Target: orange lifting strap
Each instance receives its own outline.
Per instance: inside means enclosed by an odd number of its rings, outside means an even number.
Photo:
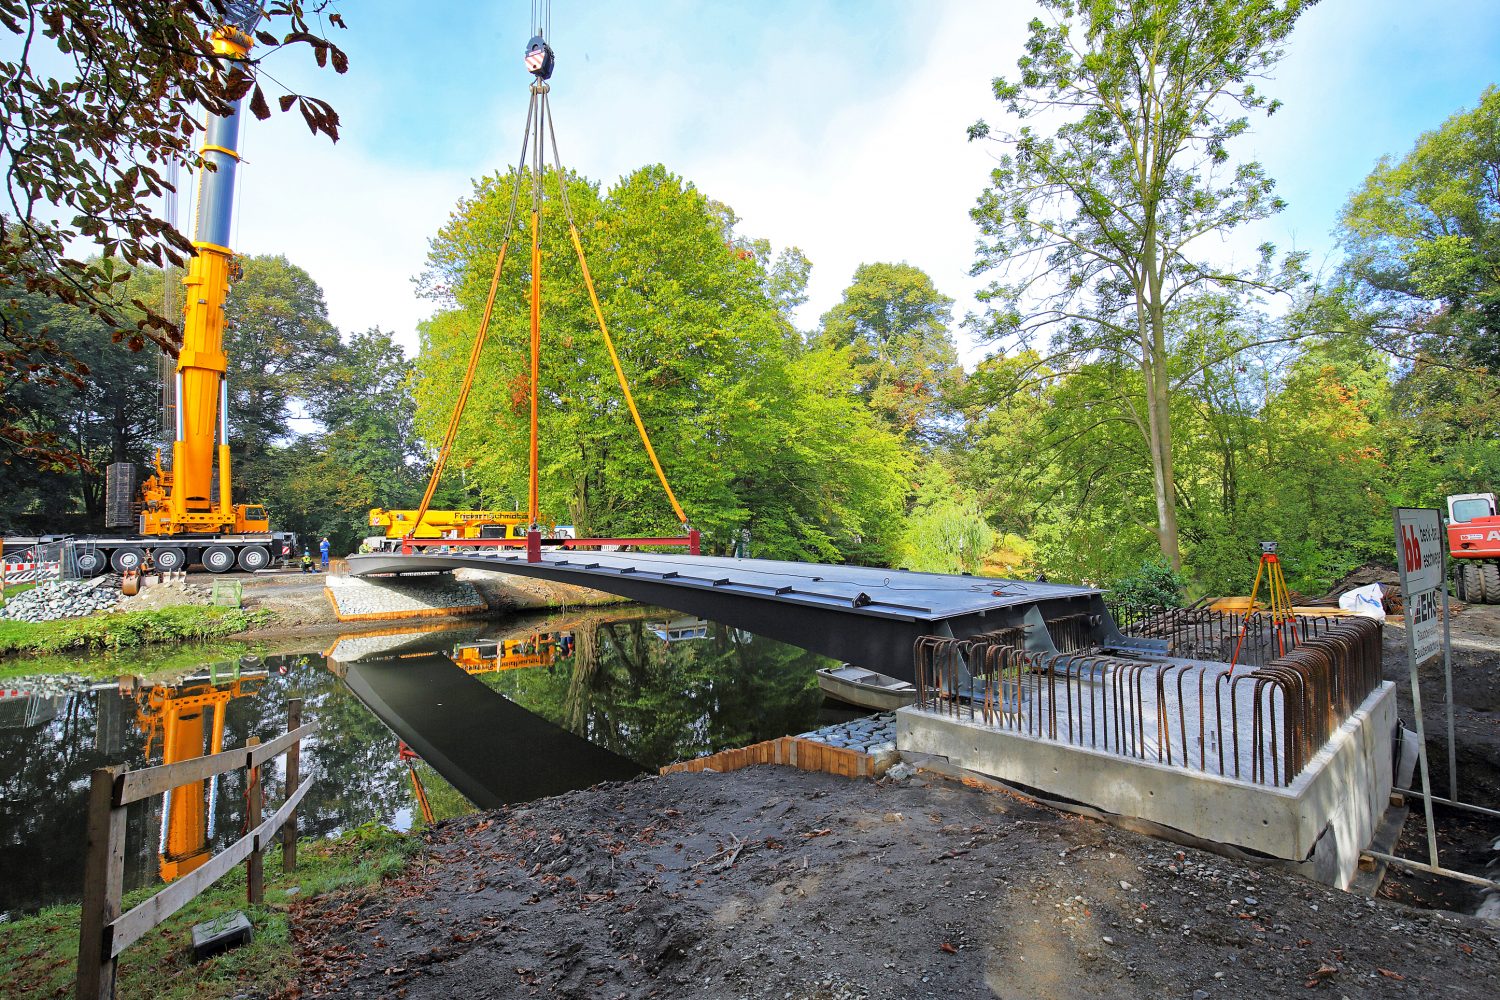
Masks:
[[[427,513],[454,441],[468,399],[490,323],[502,269],[514,227],[522,171],[535,126],[532,168],[530,321],[530,381],[529,512],[532,530],[539,526],[538,489],[539,452],[538,403],[542,295],[540,242],[541,208],[544,195],[544,133],[551,141],[553,158],[572,245],[577,256],[590,301],[627,407],[658,479],[681,525],[688,528],[688,519],[668,481],[639,412],[603,314],[567,194],[566,177],[552,124],[548,85],[540,80],[532,85],[525,132],[510,209],[488,295],[460,391],[413,525],[413,533]]]

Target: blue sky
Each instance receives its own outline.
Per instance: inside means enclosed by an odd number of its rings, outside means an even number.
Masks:
[[[968,276],[975,233],[967,212],[984,186],[996,148],[966,142],[965,127],[977,119],[1001,120],[988,81],[1013,70],[1033,8],[1017,2],[656,2],[555,0],[552,38],[559,57],[552,99],[565,164],[606,184],[639,165],[659,161],[739,212],[743,234],[801,247],[814,263],[809,302],[798,316],[805,328],[837,300],[859,262],[902,259],[927,270],[963,316],[982,281]],[[278,55],[266,68],[273,77],[332,101],[344,120],[339,144],[310,136],[295,115],[245,125],[236,248],[247,253],[284,253],[324,285],[333,321],[348,332],[379,324],[413,348],[416,325],[432,308],[411,290],[430,238],[476,179],[516,159],[530,80],[520,62],[529,33],[530,2],[479,3],[472,0],[342,0],[349,29],[336,35],[352,59],[347,77],[315,72],[305,53]],[[1314,264],[1337,262],[1331,231],[1343,202],[1383,153],[1397,155],[1500,78],[1500,1],[1326,0],[1303,17],[1267,90],[1286,106],[1238,143],[1238,155],[1262,160],[1290,205],[1288,211],[1225,245],[1225,254],[1264,240],[1312,252]],[[970,363],[984,351],[964,343]]]

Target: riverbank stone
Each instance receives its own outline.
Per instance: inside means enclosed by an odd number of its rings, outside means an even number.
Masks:
[[[102,576],[87,580],[46,581],[31,589],[9,597],[0,609],[0,617],[11,620],[36,623],[86,616],[101,612],[114,610],[120,601],[119,576]]]

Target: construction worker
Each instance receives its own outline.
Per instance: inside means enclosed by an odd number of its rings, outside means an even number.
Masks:
[[[328,538],[324,536],[319,543],[321,568],[324,573],[328,572],[330,565],[330,554],[331,546]]]
[[[301,558],[301,573],[305,574],[309,574],[313,572],[313,561],[309,550],[305,548]]]

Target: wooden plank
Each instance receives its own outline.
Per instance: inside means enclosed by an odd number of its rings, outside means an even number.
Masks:
[[[253,837],[252,849],[247,861],[247,902],[251,905],[258,905],[263,902],[262,846],[258,833],[264,801],[264,786],[259,768],[255,766],[255,755],[260,746],[259,737],[252,737],[248,742],[248,758],[251,762],[247,774],[247,827],[252,831],[258,831]]]
[[[249,748],[245,766],[253,768],[258,766],[288,750],[291,746],[300,740],[317,732],[320,724],[314,721],[302,725],[268,743]]]
[[[277,830],[284,825],[295,810],[311,786],[310,782],[301,785],[277,810],[272,816],[266,819],[248,833],[245,837],[255,839],[262,848],[269,845],[273,842]]]
[[[91,778],[87,824],[85,864],[76,983],[76,1000],[111,1000],[114,994],[114,961],[106,943],[110,925],[118,915],[122,888],[126,810],[113,805],[115,783],[125,769],[122,765],[94,769]]]
[[[297,832],[297,817],[294,809],[290,812],[283,830],[283,847],[282,860],[283,872],[292,872],[296,870]],[[300,741],[289,748],[286,755],[285,774],[286,791],[289,797],[296,798],[300,782]],[[301,698],[295,698],[288,701],[288,730],[294,732],[301,724],[303,702]]]
[[[245,749],[240,748],[188,760],[127,772],[118,792],[113,804],[122,806],[188,784],[245,766]]]
[[[241,838],[193,872],[173,882],[157,894],[116,919],[110,926],[112,931],[111,956],[117,956],[146,933],[168,918],[231,870],[250,853],[255,839],[248,835]]]

